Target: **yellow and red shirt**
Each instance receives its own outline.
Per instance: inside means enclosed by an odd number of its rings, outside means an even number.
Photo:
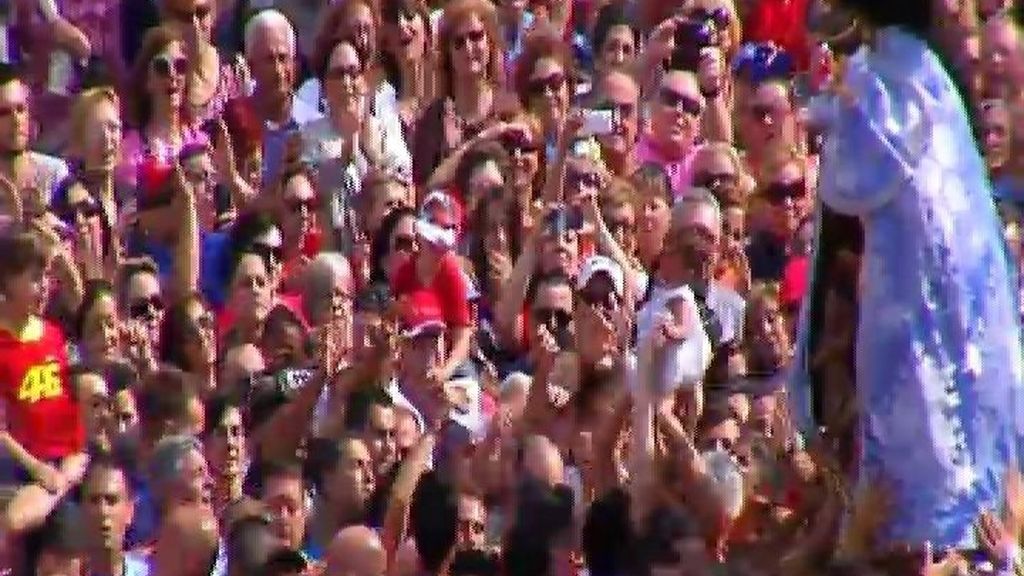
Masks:
[[[79,410],[71,395],[65,337],[59,328],[34,316],[19,335],[0,328],[0,387],[6,406],[6,418],[9,433],[32,455],[43,460],[58,459],[83,450],[85,441]]]

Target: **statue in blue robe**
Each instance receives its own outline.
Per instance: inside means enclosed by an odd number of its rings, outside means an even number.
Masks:
[[[857,480],[860,488],[879,481],[889,490],[893,505],[883,542],[915,544],[929,542],[936,548],[975,548],[972,526],[982,510],[1000,510],[1006,469],[1017,465],[1022,429],[1022,357],[1020,328],[1014,292],[1015,273],[1009,261],[984,164],[979,154],[959,91],[940,60],[919,35],[897,25],[878,28],[871,42],[849,59],[835,90],[817,97],[811,106],[811,119],[824,131],[819,198],[831,211],[859,218],[864,234],[855,368],[861,442]],[[805,305],[792,394],[797,410],[809,415],[808,390],[800,378],[807,366],[808,313]]]

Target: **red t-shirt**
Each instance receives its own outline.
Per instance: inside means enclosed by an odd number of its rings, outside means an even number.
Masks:
[[[419,280],[415,266],[415,258],[410,258],[399,267],[392,282],[392,289],[396,300],[404,296],[410,296],[419,291],[430,291],[439,303],[445,323],[449,329],[470,326],[472,318],[469,303],[467,298],[468,288],[466,279],[454,254],[448,253],[442,257],[431,284],[427,287]]]
[[[84,450],[85,436],[78,408],[71,395],[65,338],[58,327],[38,319],[33,319],[20,337],[0,329],[0,384],[7,409],[8,431],[27,451],[37,458],[45,460],[55,460]]]
[[[745,42],[773,42],[787,52],[792,58],[798,70],[806,70],[809,64],[810,48],[808,31],[806,25],[808,0],[762,0],[755,5],[746,20],[743,38]]]

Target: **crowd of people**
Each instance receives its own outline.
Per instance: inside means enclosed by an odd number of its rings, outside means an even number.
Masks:
[[[0,434],[0,553],[4,574],[52,576],[292,575],[373,576],[877,575],[1021,573],[1024,482],[1015,472],[1005,478],[1006,506],[978,517],[976,549],[878,546],[890,514],[885,485],[854,491],[859,447],[853,361],[860,262],[855,238],[829,258],[822,312],[829,326],[806,361],[817,375],[812,423],[794,415],[789,373],[814,263],[819,137],[807,106],[869,34],[848,12],[817,0],[10,0],[0,12],[0,385],[5,426]],[[1009,0],[939,1],[934,41],[962,88],[1004,221],[1009,255],[1022,258],[1024,38]]]

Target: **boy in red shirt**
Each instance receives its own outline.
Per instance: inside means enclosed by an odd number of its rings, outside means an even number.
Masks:
[[[22,486],[8,505],[6,529],[16,531],[29,528],[42,521],[69,489],[80,480],[87,460],[84,450],[84,430],[69,387],[66,344],[60,329],[37,316],[48,298],[47,253],[32,234],[17,233],[0,236],[0,327],[0,390],[6,414],[7,429],[0,433],[0,447],[16,481]]]

